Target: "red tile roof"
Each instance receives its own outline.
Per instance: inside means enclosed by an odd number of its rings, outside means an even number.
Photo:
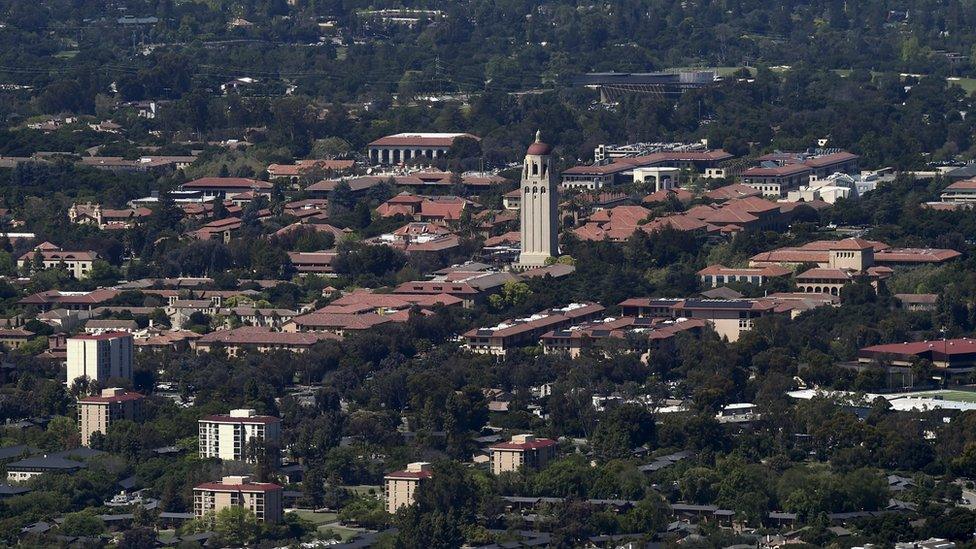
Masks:
[[[741,198],[751,196],[757,196],[761,195],[761,191],[750,186],[738,183],[714,189],[705,193],[704,197],[714,200],[727,200],[735,198]]]
[[[523,443],[507,442],[499,443],[489,446],[489,450],[531,450],[544,448],[556,445],[557,441],[546,438],[539,438],[532,441]]]
[[[417,480],[430,478],[432,475],[432,471],[409,471],[404,470],[400,471],[390,472],[383,477],[389,479],[415,479]]]
[[[274,332],[268,328],[253,326],[246,326],[240,328],[225,330],[220,330],[206,334],[197,341],[201,344],[208,344],[221,343],[235,345],[271,345],[294,346],[311,346],[323,339],[334,339],[338,337],[330,334]]]
[[[211,482],[197,485],[193,490],[221,491],[222,492],[265,492],[280,491],[284,489],[280,486],[273,483],[257,483],[235,484],[225,484],[218,482]]]
[[[123,402],[140,400],[145,398],[145,396],[136,392],[126,392],[119,395],[109,396],[92,396],[83,398],[78,400],[78,404],[110,404]]]

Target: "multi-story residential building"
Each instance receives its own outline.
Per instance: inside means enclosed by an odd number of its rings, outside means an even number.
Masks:
[[[402,507],[414,504],[416,491],[420,484],[431,477],[432,473],[431,464],[426,462],[416,462],[408,464],[405,470],[388,473],[384,478],[384,482],[387,511],[392,514]]]
[[[490,457],[490,469],[493,474],[500,474],[504,472],[516,472],[522,467],[534,469],[543,468],[549,461],[555,457],[557,446],[555,440],[544,438],[537,438],[530,434],[520,434],[512,437],[511,442],[495,444],[489,447]]]
[[[257,415],[255,409],[236,409],[225,415],[210,415],[199,420],[199,457],[204,458],[218,458],[222,460],[254,462],[253,458],[247,456],[248,445],[252,440],[262,442],[269,446],[277,446],[281,437],[280,419],[273,416]]]
[[[415,159],[435,159],[445,157],[457,138],[465,138],[480,140],[476,136],[465,133],[401,133],[383,137],[372,142],[367,145],[368,156],[372,164],[390,165],[403,163]]]
[[[18,258],[17,264],[19,269],[34,268],[38,257],[40,265],[35,266],[45,269],[62,266],[76,279],[88,278],[94,263],[99,257],[95,251],[67,251],[49,242],[44,242],[36,247],[31,251],[25,253]]]
[[[133,339],[132,334],[121,332],[108,332],[95,335],[87,334],[75,336],[67,339],[67,382],[69,386],[77,379],[86,377],[90,380],[103,382],[113,378],[132,379]]]
[[[141,393],[127,392],[121,388],[108,388],[101,391],[100,395],[82,398],[77,401],[82,445],[89,446],[93,434],[97,432],[107,433],[109,426],[113,423],[120,420],[137,420],[141,415],[142,404],[144,397]]]
[[[282,487],[273,483],[260,483],[252,482],[249,476],[224,476],[221,481],[201,484],[194,487],[194,516],[198,519],[205,519],[228,507],[241,507],[252,512],[259,521],[272,524],[280,522],[283,517]]]

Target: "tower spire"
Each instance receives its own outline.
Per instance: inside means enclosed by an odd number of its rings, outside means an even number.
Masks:
[[[541,143],[541,129],[537,129],[535,136],[535,143]]]

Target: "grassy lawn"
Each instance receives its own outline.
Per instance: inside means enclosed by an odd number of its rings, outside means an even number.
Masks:
[[[976,403],[976,392],[956,390],[939,390],[937,391],[932,391],[916,393],[912,393],[912,396],[929,397],[940,396],[947,401],[952,401],[972,403]]]
[[[61,59],[70,59],[75,57],[79,52],[79,50],[66,50],[56,53],[54,56]]]
[[[310,510],[296,510],[292,512],[314,524],[317,528],[318,532],[323,533],[332,532],[341,536],[342,541],[347,541],[360,533],[360,531],[353,529],[335,525],[329,526],[326,525],[336,522],[338,518],[337,513],[316,513]]]
[[[976,91],[976,79],[972,78],[964,78],[950,77],[948,80],[950,85],[957,85],[961,87],[968,95]]]
[[[371,488],[374,494],[378,497],[382,494],[382,487],[378,485],[360,485],[356,486],[342,486],[347,490],[349,490],[352,494],[357,495],[368,495]]]
[[[335,513],[316,513],[310,510],[296,510],[291,512],[296,514],[300,517],[318,526],[336,521],[339,516]]]

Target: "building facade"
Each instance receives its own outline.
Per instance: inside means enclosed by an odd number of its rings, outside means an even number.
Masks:
[[[375,165],[392,165],[404,163],[416,159],[428,159],[432,160],[445,157],[457,138],[466,138],[480,140],[476,136],[465,133],[402,133],[383,137],[368,144],[367,151],[371,163]]]
[[[521,252],[519,258],[519,265],[529,267],[543,266],[548,258],[558,256],[558,191],[551,170],[551,147],[541,141],[541,133],[537,132],[535,142],[529,146],[524,161],[521,187],[522,191],[521,210]]]
[[[205,483],[194,487],[194,517],[200,519],[208,517],[230,507],[241,507],[252,512],[260,522],[277,523],[283,519],[282,487],[272,483],[253,483],[248,476],[224,476],[220,482]]]
[[[413,504],[415,500],[415,493],[420,484],[431,477],[432,473],[431,464],[426,462],[415,462],[408,464],[405,470],[388,473],[384,478],[384,482],[387,511],[394,515],[399,508]]]
[[[90,445],[92,435],[97,432],[107,433],[109,426],[113,423],[120,420],[136,420],[140,417],[144,397],[141,393],[127,392],[121,388],[102,389],[100,396],[85,397],[78,400],[79,425],[81,434],[81,443],[84,447]]]
[[[36,269],[48,269],[62,266],[75,279],[83,279],[89,276],[95,262],[99,257],[95,251],[67,251],[49,242],[43,242],[32,251],[25,253],[19,257],[17,263],[18,269],[23,270],[27,268]]]
[[[521,434],[513,436],[510,442],[497,444],[489,447],[490,457],[490,469],[493,474],[500,474],[504,472],[516,472],[522,467],[536,469],[543,468],[555,455],[557,446],[556,441],[546,438],[536,438],[530,434]]]
[[[276,417],[257,415],[254,409],[236,409],[225,415],[211,415],[199,420],[199,458],[218,458],[222,460],[254,462],[253,456],[247,456],[248,445],[252,440],[259,441],[272,446],[277,446],[281,436],[280,419]]]
[[[67,339],[67,382],[69,386],[77,379],[86,377],[90,380],[103,382],[112,378],[132,379],[133,339],[132,334],[121,332],[109,332],[95,335],[78,335]]]

